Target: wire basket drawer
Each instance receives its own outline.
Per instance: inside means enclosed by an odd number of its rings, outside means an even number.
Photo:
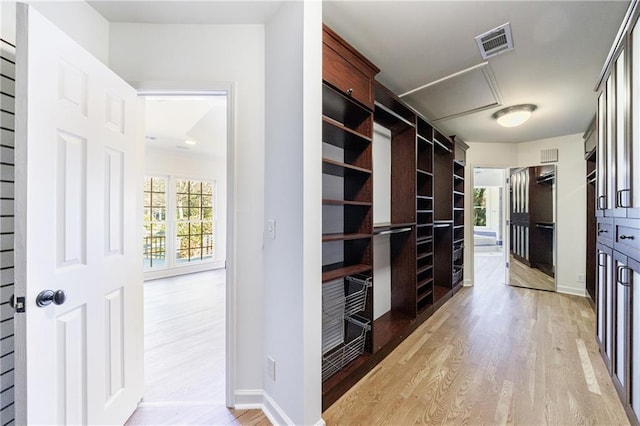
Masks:
[[[453,252],[453,260],[454,262],[461,259],[462,258],[464,245],[462,244],[458,244],[460,245],[455,246]]]
[[[323,354],[340,345],[344,342],[344,314],[345,310],[344,279],[338,279],[323,284],[322,291],[322,304],[323,308],[322,325],[322,350]]]
[[[366,301],[368,288],[372,286],[372,278],[364,275],[354,275],[352,276],[347,276],[345,283],[345,315],[348,316],[354,315],[364,310],[366,305]]]
[[[366,332],[370,330],[370,322],[364,318],[358,317],[347,317],[344,322],[345,328],[345,339],[344,344],[335,349],[335,350],[323,355],[322,372],[322,380],[324,381],[339,371],[363,353],[366,340]]]
[[[452,280],[452,281],[454,285],[461,281],[462,279],[463,273],[463,269],[460,267],[454,267],[453,271]]]

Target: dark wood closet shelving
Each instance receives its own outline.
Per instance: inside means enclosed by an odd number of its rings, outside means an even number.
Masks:
[[[373,205],[372,202],[365,202],[351,201],[345,200],[327,199],[323,199],[323,204],[328,205],[341,205],[345,206],[364,207],[370,207]]]
[[[322,281],[325,282],[345,277],[350,275],[354,275],[371,271],[373,267],[370,265],[358,264],[347,266],[341,266],[342,264],[337,265],[327,265],[323,269],[322,277]]]
[[[323,37],[323,174],[323,207],[331,216],[323,237],[323,258],[332,259],[339,253],[343,253],[343,260],[323,262],[322,282],[327,283],[361,273],[373,279],[364,310],[359,315],[370,322],[370,330],[366,334],[363,354],[323,381],[323,410],[330,405],[388,354],[461,287],[461,283],[452,281],[454,275],[462,277],[462,257],[453,258],[462,251],[464,236],[464,161],[455,161],[458,142],[442,134],[391,91],[374,79],[378,69],[325,25]],[[374,123],[387,129],[390,135],[390,222],[373,224],[373,177],[372,152]],[[373,268],[373,235],[389,239],[391,287],[390,310],[373,320],[373,301],[376,285]],[[334,223],[333,217],[342,217],[342,223]]]

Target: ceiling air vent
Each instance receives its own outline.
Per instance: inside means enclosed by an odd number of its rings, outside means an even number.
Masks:
[[[485,59],[513,49],[513,43],[510,25],[508,22],[498,27],[475,37],[476,42],[479,48],[482,58]]]

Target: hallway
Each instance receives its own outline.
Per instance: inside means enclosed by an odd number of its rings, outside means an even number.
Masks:
[[[585,298],[507,286],[494,278],[479,282],[473,288],[464,288],[440,309],[362,380],[323,414],[328,425],[377,424],[608,424],[624,425],[628,422],[599,353],[594,336],[594,313]]]
[[[225,269],[215,270],[150,281],[144,283],[145,323],[145,390],[143,400],[126,425],[167,425],[256,424],[264,424],[265,418],[260,410],[231,410],[226,407],[224,399],[225,376],[225,290]]]

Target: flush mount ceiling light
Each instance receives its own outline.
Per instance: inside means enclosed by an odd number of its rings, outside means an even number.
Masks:
[[[186,140],[183,142],[187,145],[192,145],[192,146],[197,144],[197,142],[193,140]]]
[[[498,124],[504,127],[515,127],[520,125],[527,121],[531,116],[532,112],[536,110],[536,105],[530,104],[523,104],[507,107],[496,112],[491,116],[496,120]]]

